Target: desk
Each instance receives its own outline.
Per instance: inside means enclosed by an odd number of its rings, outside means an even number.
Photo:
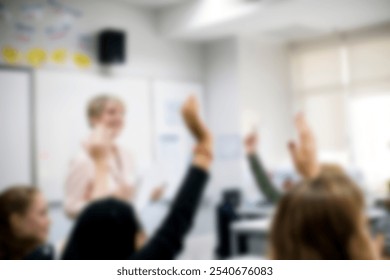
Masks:
[[[238,256],[238,239],[239,235],[244,234],[248,236],[255,236],[260,238],[264,243],[271,228],[272,218],[270,217],[265,217],[265,218],[246,220],[237,221],[232,223],[230,228],[231,232],[231,240],[232,256]],[[264,253],[263,251],[258,253]]]
[[[275,213],[276,207],[274,206],[240,206],[242,207],[238,207],[236,211],[238,216],[241,218],[256,218],[271,217]],[[372,222],[386,216],[386,212],[384,209],[377,207],[369,207],[366,211],[367,216],[370,221]]]
[[[273,215],[276,208],[275,206],[257,206],[253,205],[251,206],[242,206],[238,207],[236,211],[237,215],[241,218],[258,218],[274,216]]]
[[[386,215],[386,211],[383,209],[376,207],[371,207],[366,210],[366,212],[367,216],[370,221],[370,222],[374,222],[380,219],[385,217]]]
[[[228,259],[229,260],[237,260],[241,261],[250,260],[248,261],[255,260],[267,260],[266,258],[258,255],[244,255],[240,256],[236,256]]]

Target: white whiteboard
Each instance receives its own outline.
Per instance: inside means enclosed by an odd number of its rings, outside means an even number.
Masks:
[[[31,136],[30,119],[31,115],[30,108],[31,97],[30,86],[30,71],[5,68],[0,68],[0,131],[1,135],[0,140],[0,191],[6,189],[9,185],[18,184],[32,184],[31,152],[30,147]]]
[[[119,141],[123,146],[132,152],[139,167],[149,166],[152,160],[151,103],[148,82],[144,79],[103,77],[95,74],[63,72],[58,72],[39,70],[36,74],[36,108],[37,150],[38,184],[43,190],[49,201],[63,201],[65,178],[71,158],[79,151],[81,143],[87,136],[89,131],[85,113],[87,102],[95,95],[103,93],[116,95],[123,100],[126,105],[126,125]]]
[[[172,198],[175,194],[185,174],[192,156],[192,150],[193,142],[191,136],[187,131],[181,117],[181,107],[183,103],[189,95],[193,95],[197,97],[203,115],[203,89],[201,85],[196,83],[185,83],[166,81],[156,81],[153,85],[154,120],[156,133],[155,141],[156,155],[157,161],[163,169],[168,187],[166,194],[166,198]]]

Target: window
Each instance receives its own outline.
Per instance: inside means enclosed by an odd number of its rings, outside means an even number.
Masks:
[[[351,134],[353,141],[353,149],[354,163],[364,171],[366,179],[370,186],[371,190],[385,190],[390,178],[390,125],[390,92],[382,94],[369,94],[353,98],[350,103]]]
[[[296,45],[291,51],[291,60],[293,84],[296,102],[305,113],[316,134],[321,158],[340,163],[358,167],[363,173],[368,188],[373,191],[387,190],[387,184],[390,179],[390,59],[390,30],[376,35],[361,35],[347,36],[339,40]]]

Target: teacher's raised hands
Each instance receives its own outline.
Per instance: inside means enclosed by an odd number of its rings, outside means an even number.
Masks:
[[[93,130],[90,136],[84,144],[84,146],[88,153],[94,161],[101,161],[106,160],[109,154],[112,147],[112,138],[111,136],[112,132],[106,127],[102,125],[97,125]]]

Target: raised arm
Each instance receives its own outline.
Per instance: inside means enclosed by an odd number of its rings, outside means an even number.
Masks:
[[[256,181],[257,185],[259,189],[265,196],[270,202],[275,202],[279,200],[281,194],[276,188],[269,178],[267,174],[259,157],[256,152],[258,138],[257,133],[253,132],[245,138],[245,149],[252,173]]]
[[[196,141],[196,145],[193,154],[192,163],[178,192],[168,215],[157,232],[142,250],[130,257],[133,259],[147,259],[151,260],[160,259],[173,259],[180,252],[185,237],[192,225],[194,217],[200,201],[201,197],[209,176],[208,173],[213,157],[213,146],[211,134],[201,119],[199,113],[199,108],[195,98],[190,97],[185,103],[182,109],[182,115],[188,129],[194,137]]]
[[[122,178],[118,177],[116,178],[119,188],[114,191],[110,190],[108,186],[109,172],[108,158],[110,153],[118,153],[117,149],[112,142],[110,135],[112,132],[107,128],[101,126],[94,129],[94,130],[88,142],[84,144],[86,150],[92,159],[94,167],[94,175],[92,183],[92,188],[87,197],[92,201],[107,197],[113,197],[121,200],[128,201],[134,194],[134,187],[126,185]]]
[[[65,210],[69,218],[76,218],[89,203],[95,199],[103,197],[108,191],[107,183],[108,179],[108,169],[107,160],[109,144],[107,133],[103,127],[98,127],[94,129],[89,138],[83,145],[84,148],[88,156],[74,159],[70,166],[66,181],[65,198]]]
[[[298,142],[290,141],[289,146],[290,153],[296,170],[303,178],[310,179],[316,178],[321,172],[321,167],[318,160],[317,155],[317,149],[316,142],[314,134],[308,124],[303,114],[299,113],[295,119],[295,123],[296,129],[298,133]]]

